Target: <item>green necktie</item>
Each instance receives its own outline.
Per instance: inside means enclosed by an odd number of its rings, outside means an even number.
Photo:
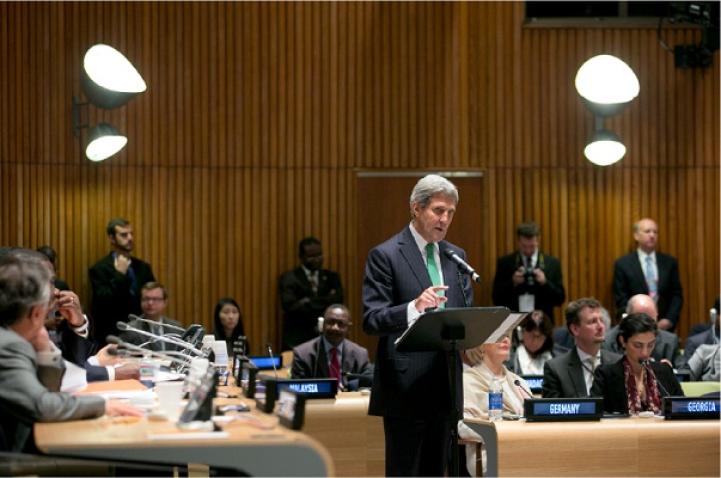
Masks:
[[[438,270],[434,255],[435,250],[433,242],[426,245],[426,264],[427,270],[433,286],[443,285],[441,281],[439,270]],[[436,295],[444,296],[445,291],[438,291]],[[438,308],[443,308],[445,304],[441,304]]]

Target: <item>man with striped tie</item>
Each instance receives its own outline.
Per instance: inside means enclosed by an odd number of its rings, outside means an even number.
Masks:
[[[649,218],[642,218],[633,225],[633,235],[637,245],[637,250],[623,256],[614,263],[613,291],[617,314],[625,311],[628,300],[633,296],[639,294],[645,294],[649,296],[656,302],[658,311],[658,328],[672,331],[677,324],[683,303],[683,293],[680,281],[677,261],[674,257],[656,251],[658,236],[658,227],[655,221]]]
[[[369,414],[384,418],[386,476],[441,476],[445,474],[451,435],[451,426],[456,426],[457,417],[453,417],[446,353],[442,352],[397,352],[394,341],[427,309],[443,307],[462,307],[472,304],[472,289],[468,276],[460,276],[456,267],[444,254],[449,248],[465,259],[465,252],[444,240],[458,204],[458,190],[449,180],[437,175],[428,175],[419,180],[411,193],[410,202],[411,221],[400,233],[372,249],[367,258],[363,288],[363,329],[367,334],[379,336]],[[462,409],[463,397],[458,361],[456,392],[458,410]]]

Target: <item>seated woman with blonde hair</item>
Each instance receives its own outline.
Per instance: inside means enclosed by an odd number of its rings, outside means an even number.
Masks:
[[[485,344],[465,351],[464,358],[463,384],[464,398],[464,418],[489,418],[488,409],[489,391],[494,377],[500,382],[503,393],[503,414],[523,416],[523,403],[526,398],[532,398],[528,392],[529,386],[522,378],[507,369],[504,365],[504,361],[508,360],[510,352],[510,338],[507,335],[494,344]],[[468,470],[471,476],[475,476],[476,452],[475,447],[466,445],[466,462]],[[482,441],[481,437],[459,421],[459,437],[466,440],[477,441]],[[485,474],[486,460],[483,456],[483,468]]]

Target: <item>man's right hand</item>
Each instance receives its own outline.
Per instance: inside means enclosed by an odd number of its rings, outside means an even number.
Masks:
[[[131,263],[130,257],[122,254],[118,254],[115,256],[114,265],[115,269],[120,273],[124,275],[126,274],[129,267]]]
[[[111,366],[122,363],[122,359],[115,353],[110,352],[113,351],[117,351],[117,345],[113,344],[108,344],[102,348],[96,353],[96,357],[100,366]]]
[[[126,363],[121,366],[115,368],[115,380],[139,379],[139,363]]]
[[[423,291],[419,297],[415,299],[414,305],[417,311],[422,313],[429,308],[437,308],[448,300],[446,296],[440,296],[436,293],[439,291],[444,291],[448,289],[448,286],[432,286]]]
[[[524,272],[525,272],[523,267],[519,267],[514,273],[512,277],[512,281],[515,287],[516,286],[521,285],[525,280]]]

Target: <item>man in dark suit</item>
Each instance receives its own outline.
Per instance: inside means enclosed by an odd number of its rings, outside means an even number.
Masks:
[[[553,318],[553,309],[563,303],[565,299],[565,291],[563,286],[561,268],[559,260],[552,256],[542,253],[539,249],[540,228],[537,224],[530,222],[521,224],[517,228],[517,236],[518,250],[498,259],[494,278],[492,295],[494,305],[507,307],[513,311],[529,312],[536,310],[543,310],[549,317]]]
[[[651,355],[655,361],[661,362],[664,361],[670,367],[680,366],[682,362],[679,347],[679,339],[677,335],[669,331],[658,329],[657,332],[655,346]],[[658,320],[658,313],[656,305],[649,295],[641,294],[637,294],[629,299],[626,310],[626,314],[631,314],[644,313],[656,321]],[[619,354],[623,354],[623,350],[618,340],[619,330],[618,324],[607,333],[603,348]]]
[[[436,175],[428,175],[421,179],[413,189],[410,200],[411,223],[398,234],[370,251],[367,260],[363,285],[363,328],[366,333],[379,336],[369,414],[384,417],[386,476],[443,476],[448,455],[452,427],[456,426],[458,418],[453,416],[446,354],[442,352],[397,352],[394,341],[428,308],[471,306],[472,292],[470,281],[466,276],[459,276],[455,264],[445,257],[444,250],[453,249],[460,257],[466,257],[463,250],[443,240],[452,221],[458,201],[458,190],[449,180]],[[458,409],[462,411],[461,367],[457,371],[456,396]]]
[[[283,333],[283,350],[288,350],[317,336],[317,325],[318,319],[329,305],[336,303],[343,303],[343,290],[339,274],[330,270],[322,269],[323,261],[323,253],[320,241],[313,237],[307,237],[299,242],[299,258],[302,264],[294,269],[283,274],[279,281],[279,293],[281,305],[284,312]]]
[[[119,335],[116,325],[118,321],[128,322],[128,314],[140,314],[141,310],[140,301],[140,289],[144,284],[155,280],[151,266],[147,263],[131,255],[134,245],[132,225],[126,219],[116,218],[109,222],[106,230],[112,249],[111,253],[103,258],[90,268],[89,275],[93,295],[92,304],[93,336],[100,346],[105,344],[107,335]]]
[[[350,322],[350,313],[346,306],[339,304],[333,304],[327,308],[323,315],[323,332],[321,336],[299,345],[293,349],[293,359],[291,373],[292,378],[338,378],[340,389],[351,390],[357,389],[362,385],[359,380],[369,381],[373,378],[367,349],[347,339],[347,335]],[[356,377],[349,379],[346,374],[352,374]]]
[[[614,263],[613,292],[617,315],[625,310],[629,298],[637,294],[647,294],[656,302],[659,316],[658,325],[659,329],[672,331],[676,327],[683,303],[683,293],[680,281],[677,260],[673,257],[656,251],[658,231],[658,227],[652,219],[644,218],[635,223],[633,227],[633,233],[637,246],[637,250],[621,257]]]
[[[595,298],[582,298],[568,304],[566,311],[566,323],[569,331],[575,341],[575,346],[569,351],[546,362],[544,366],[543,393],[543,398],[579,398],[588,397],[592,386],[594,370],[602,363],[611,363],[622,357],[616,353],[600,349],[604,340],[606,328],[602,315],[602,306]]]

